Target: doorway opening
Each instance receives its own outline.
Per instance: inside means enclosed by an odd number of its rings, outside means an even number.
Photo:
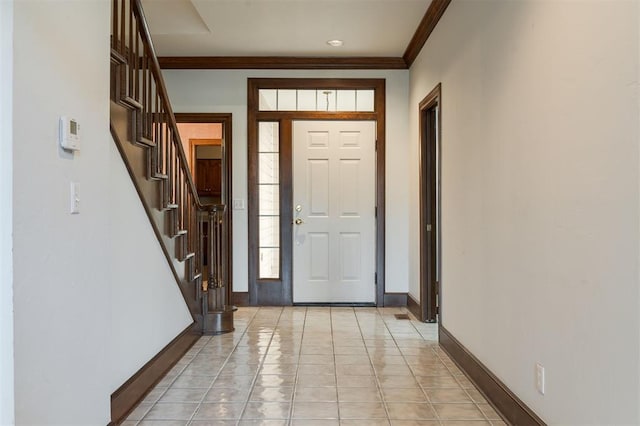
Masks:
[[[439,84],[419,103],[420,131],[420,166],[419,189],[420,199],[419,203],[420,215],[420,319],[425,322],[437,322],[439,317],[440,297],[441,236],[440,229],[440,164],[441,118],[442,114],[441,101],[441,84]]]
[[[368,279],[372,284],[373,297],[367,301],[384,307],[385,183],[385,79],[248,79],[248,205],[249,227],[249,305],[290,305],[294,303],[307,303],[294,297],[293,273],[295,219],[304,220],[296,209],[298,202],[294,200],[294,128],[296,122],[354,122],[365,121],[372,122],[375,138],[373,142],[373,206],[373,257],[374,271]],[[314,257],[309,268],[321,271],[323,257]],[[328,300],[308,303],[339,303]],[[307,213],[311,207],[300,205]],[[345,243],[355,243],[355,237]],[[323,241],[316,233],[318,243]]]
[[[223,215],[222,240],[222,278],[227,284],[227,300],[233,301],[232,264],[232,217],[230,203],[232,199],[231,185],[232,167],[231,149],[232,145],[232,115],[223,113],[176,113],[175,117],[187,160],[200,200],[204,204],[224,204],[226,208]],[[208,245],[206,241],[210,230],[205,228],[205,252]],[[205,269],[208,257],[206,251],[203,255],[203,264]]]

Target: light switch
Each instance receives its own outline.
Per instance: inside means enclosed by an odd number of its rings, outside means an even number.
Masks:
[[[236,210],[243,210],[244,208],[244,199],[234,199],[233,202],[233,209]]]
[[[76,182],[71,182],[70,189],[70,214],[80,214],[79,206],[80,208],[79,188],[79,184]]]

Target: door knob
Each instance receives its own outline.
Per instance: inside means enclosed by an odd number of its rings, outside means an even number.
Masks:
[[[300,225],[304,223],[302,219],[300,218],[296,218],[298,219],[295,219],[294,223],[297,225]]]

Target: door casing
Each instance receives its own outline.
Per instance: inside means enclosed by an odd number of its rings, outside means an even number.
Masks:
[[[225,247],[223,265],[223,275],[224,279],[227,284],[228,300],[233,302],[233,276],[232,241],[233,233],[231,205],[232,196],[232,113],[175,113],[176,122],[181,123],[218,123],[222,124],[222,136],[223,158],[222,165],[223,169],[222,196],[221,202],[227,206],[224,214],[223,243]]]
[[[248,272],[249,305],[292,305],[292,222],[293,218],[292,181],[292,120],[362,120],[375,121],[377,137],[375,158],[376,164],[376,249],[375,253],[376,273],[376,306],[384,306],[385,242],[385,79],[297,79],[279,78],[269,79],[249,78],[248,83],[248,200],[249,233]],[[280,215],[281,273],[279,279],[258,279],[258,190],[257,186],[258,144],[258,125],[259,121],[274,121],[280,123]],[[259,111],[259,89],[371,89],[375,91],[374,112],[328,112],[306,111]]]
[[[442,110],[441,105],[441,84],[439,84],[419,103],[420,137],[419,195],[420,223],[420,308],[421,320],[427,322],[436,322],[439,316],[440,298],[439,283],[440,279],[438,275],[441,261],[440,250],[441,237],[440,228],[440,189],[441,121]]]

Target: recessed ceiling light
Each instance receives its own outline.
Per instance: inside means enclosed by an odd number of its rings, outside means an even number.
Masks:
[[[328,39],[327,44],[333,47],[340,47],[343,45],[343,41],[338,39],[332,39],[334,40],[329,40]]]

